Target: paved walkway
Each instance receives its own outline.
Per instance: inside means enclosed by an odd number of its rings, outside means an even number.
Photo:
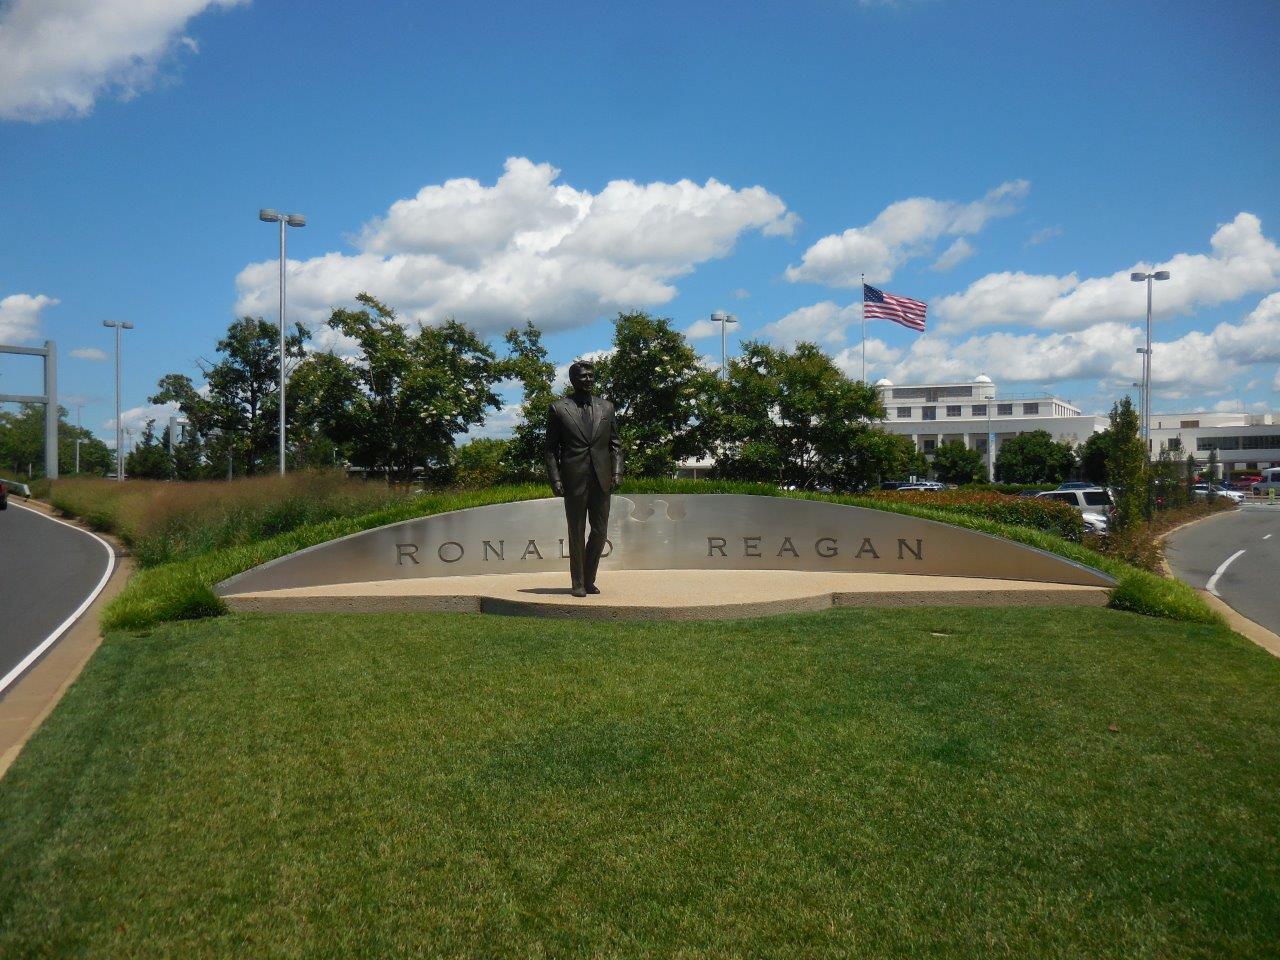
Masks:
[[[836,606],[1009,605],[1105,605],[1109,592],[1103,588],[1041,582],[882,574],[730,570],[640,570],[600,572],[601,594],[579,599],[570,597],[566,573],[429,578],[332,585],[232,595],[224,598],[233,610],[265,612],[387,612],[450,611],[599,619],[716,619],[821,610]]]

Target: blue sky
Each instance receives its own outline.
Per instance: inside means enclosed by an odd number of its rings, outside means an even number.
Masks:
[[[1269,0],[1229,4],[799,0],[789,3],[209,3],[205,0],[60,0],[15,0],[0,11],[0,342],[58,341],[63,395],[83,398],[85,424],[109,436],[113,397],[112,363],[70,353],[112,350],[102,319],[127,319],[125,406],[137,423],[161,374],[196,371],[239,308],[274,319],[276,233],[255,216],[262,205],[306,213],[310,225],[289,235],[291,316],[316,328],[329,307],[366,288],[414,320],[456,315],[490,334],[527,315],[542,324],[558,363],[607,346],[616,309],[643,307],[700,336],[717,307],[741,318],[733,337],[816,338],[858,376],[857,275],[930,303],[930,332],[922,337],[883,321],[871,324],[871,375],[900,381],[992,376],[1008,394],[1051,390],[1099,413],[1136,378],[1143,291],[1120,276],[1137,264],[1168,265],[1175,280],[1157,288],[1156,409],[1280,408],[1280,73],[1275,64],[1280,8]],[[35,390],[35,365],[0,358],[0,393]],[[718,337],[695,342],[718,359]]]

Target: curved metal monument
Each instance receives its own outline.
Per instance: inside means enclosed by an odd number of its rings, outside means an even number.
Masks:
[[[900,514],[827,502],[758,496],[703,494],[614,496],[602,570],[737,569],[878,573],[988,578],[1108,587],[1115,582],[1104,573],[1037,549],[972,530]],[[493,505],[403,521],[311,547],[256,567],[217,585],[219,596],[315,586],[435,577],[568,571],[563,504],[558,497]]]

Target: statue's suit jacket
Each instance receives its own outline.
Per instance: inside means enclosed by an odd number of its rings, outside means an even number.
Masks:
[[[545,456],[547,471],[552,483],[562,482],[566,498],[585,497],[592,482],[605,494],[611,491],[612,477],[622,473],[622,455],[612,402],[600,397],[593,397],[591,403],[590,430],[585,427],[577,405],[571,397],[552,402],[548,415]]]

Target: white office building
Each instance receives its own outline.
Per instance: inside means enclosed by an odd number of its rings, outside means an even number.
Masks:
[[[1000,396],[994,383],[983,374],[969,382],[897,385],[886,379],[876,384],[888,415],[883,428],[912,438],[917,449],[929,456],[943,443],[958,442],[987,456],[987,436],[994,435],[993,454],[997,456],[1003,441],[1023,433],[1044,429],[1056,440],[1079,446],[1091,435],[1108,429],[1109,417],[1085,414],[1075,405],[1054,395]],[[1174,458],[1183,460],[1192,452],[1200,463],[1207,463],[1211,450],[1216,448],[1225,473],[1280,465],[1280,416],[1263,413],[1233,413],[1152,414],[1150,448],[1153,461],[1166,448]]]
[[[1207,462],[1212,450],[1216,449],[1225,476],[1232,471],[1253,471],[1280,465],[1280,417],[1273,413],[1196,413],[1152,414],[1150,443],[1154,457],[1166,448],[1175,459],[1184,459],[1190,452],[1202,464]]]
[[[962,383],[896,385],[885,378],[876,384],[887,412],[886,430],[911,437],[917,449],[929,456],[943,443],[958,442],[987,456],[988,436],[994,436],[993,456],[998,456],[1001,444],[1011,437],[1039,430],[1047,431],[1055,440],[1077,445],[1108,426],[1108,418],[1087,415],[1070,402],[1051,395],[1017,396],[999,396],[995,385],[986,375],[979,375],[973,381]]]

